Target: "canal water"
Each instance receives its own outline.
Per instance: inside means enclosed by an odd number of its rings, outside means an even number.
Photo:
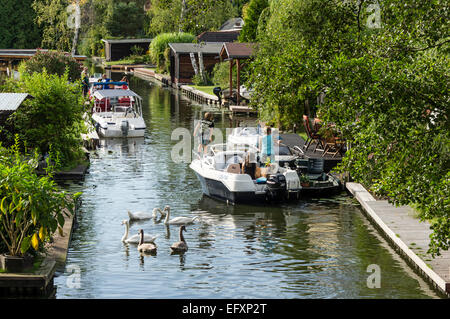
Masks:
[[[92,153],[89,173],[83,182],[66,184],[65,188],[71,191],[83,191],[82,204],[68,252],[66,267],[60,271],[55,279],[58,298],[432,298],[437,296],[430,288],[391,248],[366,219],[355,200],[343,194],[329,199],[312,200],[276,206],[233,206],[202,196],[200,183],[186,163],[173,163],[170,153],[177,141],[170,140],[172,131],[179,126],[193,131],[194,121],[209,107],[194,104],[173,90],[154,82],[131,78],[131,88],[143,97],[143,111],[147,126],[146,135],[144,139],[103,141],[103,147]],[[189,249],[185,256],[170,255],[170,245],[178,240],[178,227],[165,225],[151,220],[130,225],[130,234],[135,235],[140,227],[146,234],[157,235],[158,252],[156,256],[140,256],[135,246],[126,246],[120,241],[125,229],[121,221],[128,218],[127,211],[147,211],[170,204],[172,216],[199,216],[201,221],[188,226],[185,236]],[[229,119],[217,109],[212,109],[217,127],[230,127]],[[379,274],[379,289],[374,277]]]

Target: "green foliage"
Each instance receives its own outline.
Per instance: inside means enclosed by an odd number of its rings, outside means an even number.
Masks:
[[[172,33],[164,33],[160,34],[154,38],[150,44],[149,49],[150,56],[151,60],[157,67],[159,71],[163,70],[168,69],[168,59],[164,55],[165,50],[169,48],[169,43],[191,43],[195,40],[195,36],[191,34],[187,33],[178,33],[174,32]]]
[[[32,6],[36,13],[37,18],[36,19],[37,24],[42,28],[42,41],[41,45],[46,48],[69,52],[71,51],[72,44],[72,40],[74,32],[69,27],[67,22],[69,17],[67,10],[69,3],[67,0],[57,0],[39,1],[35,0],[32,5]]]
[[[211,75],[207,72],[205,72],[204,71],[203,76],[199,73],[193,76],[192,81],[195,85],[200,86],[209,86],[213,84],[211,77]]]
[[[255,89],[253,105],[257,107],[261,117],[266,120],[274,119],[281,127],[290,127],[295,123],[301,125],[302,114],[316,112],[326,122],[334,122],[351,146],[344,158],[340,169],[348,171],[355,180],[364,184],[377,195],[388,196],[394,204],[411,204],[419,209],[421,218],[432,222],[430,252],[437,255],[440,249],[448,249],[450,244],[449,173],[449,120],[448,116],[449,94],[449,7],[447,1],[385,0],[378,6],[376,1],[361,1],[281,0],[271,2],[270,12],[256,58],[250,66],[248,85]],[[318,104],[318,95],[325,93],[324,101]]]
[[[15,82],[9,85],[16,87],[11,91],[28,93],[35,98],[26,100],[18,110],[7,119],[26,146],[36,150],[41,154],[48,154],[52,152],[58,155],[63,168],[74,166],[84,158],[81,148],[82,143],[80,134],[85,130],[82,114],[84,113],[83,99],[81,91],[81,85],[68,82],[68,73],[60,77],[58,75],[48,74],[45,70],[41,73],[22,74],[20,82]]]
[[[20,48],[22,49],[39,47],[41,43],[41,30],[35,23],[36,15],[31,5],[34,0],[11,1],[5,0],[0,0],[0,48],[5,48],[9,49],[14,48]]]
[[[144,34],[144,21],[145,15],[142,7],[138,7],[135,2],[113,2],[111,6],[107,16],[104,22],[108,35],[115,37],[119,36],[126,37],[135,37]]]
[[[229,88],[229,75],[230,71],[229,62],[220,62],[222,63],[217,63],[214,67],[212,73],[213,73],[213,77],[212,81],[215,85],[219,86],[223,89],[225,88]],[[233,69],[233,82],[234,84],[237,75],[236,66],[234,66]]]
[[[14,256],[21,256],[32,247],[36,250],[43,247],[43,243],[51,239],[53,233],[64,225],[64,214],[73,213],[74,207],[73,201],[81,194],[70,196],[66,192],[61,192],[49,176],[39,178],[35,172],[37,160],[37,154],[26,159],[20,154],[18,138],[15,143],[10,149],[0,148],[0,222],[2,226],[0,234],[0,240],[7,249],[8,254]]]
[[[261,14],[269,5],[268,0],[251,0],[245,10],[244,19],[244,25],[240,34],[239,38],[240,42],[255,42],[257,39],[257,35],[259,20]]]
[[[50,74],[55,74],[59,76],[63,76],[67,68],[69,80],[74,81],[79,80],[81,76],[82,65],[69,55],[61,52],[53,51],[46,51],[48,52],[38,50],[36,54],[30,59],[24,62],[21,68],[21,72],[24,73],[31,74],[36,72],[41,73],[44,69]]]
[[[238,14],[237,7],[239,6],[234,6],[232,2],[225,0],[152,0],[148,16],[150,20],[148,34],[154,36],[161,33],[178,32],[184,32],[198,34],[205,31],[218,29],[224,22],[230,18],[234,17]]]

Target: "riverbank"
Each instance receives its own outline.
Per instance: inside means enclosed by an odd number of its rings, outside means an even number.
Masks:
[[[357,199],[369,219],[389,241],[405,260],[438,290],[449,298],[450,296],[450,251],[442,251],[441,255],[433,258],[426,253],[430,242],[429,236],[432,231],[428,222],[422,222],[414,216],[414,212],[412,208],[408,206],[396,207],[384,200],[376,200],[361,184],[348,182],[346,185],[347,190]],[[383,279],[383,273],[381,275]]]

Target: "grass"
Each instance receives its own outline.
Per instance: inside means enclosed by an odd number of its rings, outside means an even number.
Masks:
[[[190,86],[200,91],[204,92],[208,94],[216,96],[215,95],[213,92],[213,88],[217,86],[211,85],[213,86],[202,86],[192,85]]]
[[[122,59],[124,60],[112,61],[104,62],[105,65],[111,65],[128,64],[134,64],[134,60],[128,59]]]

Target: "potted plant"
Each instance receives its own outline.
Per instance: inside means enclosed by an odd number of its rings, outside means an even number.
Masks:
[[[310,181],[309,177],[305,174],[302,174],[300,177],[300,182],[302,187],[309,187],[310,185]]]
[[[37,156],[29,160],[24,159],[18,151],[19,148],[17,138],[16,143],[11,149],[0,148],[0,223],[2,227],[0,233],[0,240],[6,249],[0,257],[0,266],[7,271],[17,272],[30,265],[32,261],[27,253],[31,247],[36,251],[43,247],[43,243],[49,240],[54,232],[58,229],[61,231],[64,224],[64,214],[73,213],[74,206],[72,198],[79,197],[79,193],[72,197],[65,193],[60,191],[50,176],[38,177],[34,171],[37,164]]]

